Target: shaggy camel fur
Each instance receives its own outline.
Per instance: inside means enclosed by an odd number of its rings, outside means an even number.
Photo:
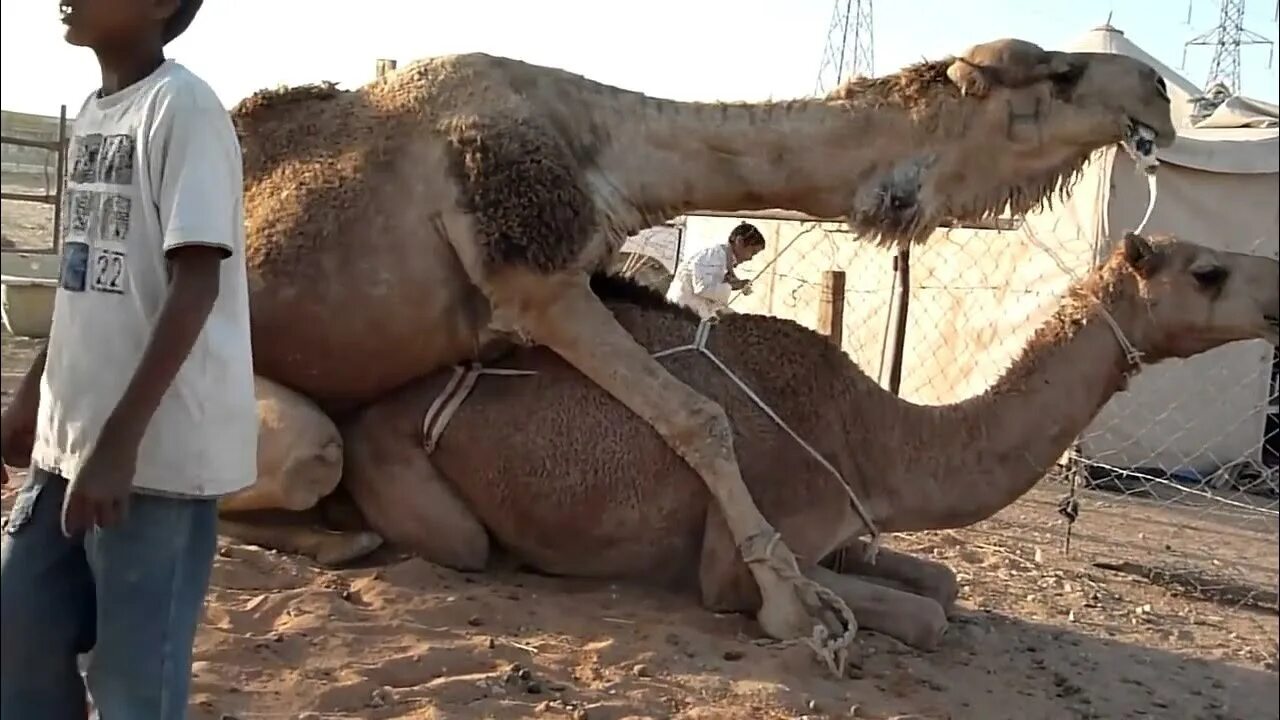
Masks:
[[[1174,140],[1168,96],[1154,69],[1120,55],[1052,53],[1012,40],[970,50],[974,63],[954,58],[918,64],[886,77],[851,81],[826,98],[762,104],[679,103],[612,88],[563,71],[481,54],[426,59],[352,92],[321,85],[256,93],[232,111],[245,156],[245,202],[255,364],[259,374],[311,397],[329,410],[358,406],[412,379],[478,356],[493,338],[516,337],[549,348],[650,425],[707,485],[764,595],[763,624],[775,638],[805,636],[824,609],[812,585],[796,575],[794,557],[752,501],[741,476],[726,411],[666,371],[609,313],[589,288],[588,275],[608,264],[629,234],[689,210],[793,209],[821,217],[844,217],[861,234],[882,243],[919,241],[946,219],[977,220],[1009,207],[1020,212],[1063,192],[1092,150],[1144,135],[1165,146]],[[963,95],[947,72],[957,61],[987,79],[982,92]],[[1019,64],[999,68],[990,59]]]
[[[1193,355],[1230,342],[1260,337],[1275,345],[1280,304],[1280,267],[1270,258],[1217,251],[1176,239],[1147,240],[1131,234],[1105,264],[1076,286],[999,381],[979,396],[947,406],[916,406],[885,391],[825,338],[786,319],[732,314],[713,327],[708,348],[852,483],[879,526],[888,532],[959,528],[985,519],[1016,500],[1038,482],[1134,371],[1103,312],[1107,312],[1147,363]],[[483,570],[493,544],[542,573],[697,586],[708,609],[752,612],[762,604],[723,517],[698,479],[645,423],[547,349],[522,347],[503,359],[500,366],[537,371],[526,377],[482,377],[451,420],[431,457],[423,449],[423,415],[450,377],[447,371],[413,382],[366,408],[342,429],[347,457],[343,484],[377,534],[443,566]],[[936,646],[957,591],[953,575],[942,565],[885,550],[873,566],[834,552],[855,544],[860,525],[837,481],[709,361],[694,352],[663,359],[674,375],[723,406],[731,418],[747,485],[766,516],[800,555],[804,572],[840,595],[866,626],[925,649]],[[685,344],[694,334],[698,317],[637,285],[597,277],[595,288],[622,325],[650,352]],[[277,530],[272,542],[291,547],[288,538],[307,529]]]

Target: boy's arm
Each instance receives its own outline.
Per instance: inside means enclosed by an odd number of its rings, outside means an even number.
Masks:
[[[5,407],[0,425],[0,484],[7,484],[8,477],[2,466],[25,467],[30,461],[40,394],[40,385],[47,357],[47,344],[37,354],[10,401],[9,405]]]
[[[131,448],[138,446],[155,412],[202,331],[219,292],[220,265],[226,255],[222,249],[206,245],[191,245],[176,248],[167,253],[170,276],[167,295],[152,331],[151,338],[127,387],[104,426],[100,443],[122,443]]]
[[[227,112],[215,103],[179,90],[159,107],[153,137],[152,177],[158,178],[156,202],[163,234],[163,247],[169,272],[167,294],[148,343],[131,380],[103,429],[104,441],[127,443],[132,449],[138,446],[155,412],[202,331],[218,295],[221,262],[232,255],[242,219],[239,202],[242,190],[239,147]]]

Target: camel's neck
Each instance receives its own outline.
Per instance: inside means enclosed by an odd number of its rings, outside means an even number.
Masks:
[[[837,217],[847,212],[853,186],[875,167],[875,144],[858,139],[858,127],[866,125],[842,103],[817,100],[762,104],[710,104],[647,100],[611,126],[610,149],[601,157],[599,167],[604,184],[647,218],[673,216],[691,210],[729,211],[785,208],[823,217]],[[883,125],[891,120],[887,113],[877,121]]]
[[[617,229],[632,230],[694,209],[725,212],[782,208],[824,218],[849,217],[856,227],[879,229],[915,237],[932,230],[943,217],[974,217],[1001,210],[1010,201],[1026,210],[1071,177],[1092,146],[1103,144],[1045,142],[1040,114],[997,112],[976,100],[954,97],[938,89],[937,111],[891,100],[879,85],[844,99],[815,99],[763,104],[703,104],[636,98],[610,106],[609,135],[587,182]]]
[[[895,492],[886,520],[886,530],[901,531],[963,527],[993,515],[1019,498],[1038,482],[1084,430],[1108,400],[1125,386],[1128,363],[1116,334],[1095,305],[1073,318],[1064,310],[1039,331],[1021,357],[987,393],[953,405],[934,407],[909,406],[903,409],[902,432],[920,437],[904,437],[901,446],[915,451],[899,459],[901,494]],[[1112,314],[1122,329],[1126,327],[1125,315],[1114,308]]]

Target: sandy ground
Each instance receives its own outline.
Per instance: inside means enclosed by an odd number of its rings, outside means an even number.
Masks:
[[[924,655],[871,632],[859,633],[849,679],[829,678],[804,647],[765,647],[752,620],[703,612],[693,596],[512,573],[465,575],[385,552],[363,567],[333,572],[298,558],[224,541],[220,546],[204,625],[198,637],[191,717],[203,720],[270,718],[770,718],[825,717],[962,719],[1163,718],[1263,720],[1280,717],[1277,677],[1277,518],[1216,507],[1177,507],[1088,492],[1069,556],[1063,553],[1063,521],[1053,510],[1063,487],[1046,483],[997,517],[966,530],[896,537],[889,544],[948,562],[963,579],[959,614],[941,650]],[[4,234],[25,248],[48,245],[49,207],[4,203]],[[3,402],[33,354],[34,343],[3,335]],[[1096,567],[1094,562],[1135,563],[1167,571],[1155,581]],[[2,506],[8,511],[14,488],[6,487]]]
[[[560,580],[508,572],[469,576],[385,552],[363,567],[333,572],[292,556],[226,542],[220,547],[204,626],[197,641],[192,716],[202,720],[269,718],[780,718],[813,717],[1001,719],[1072,718],[1188,718],[1257,720],[1278,717],[1275,517],[1144,503],[1101,493],[1086,494],[1070,557],[1063,554],[1063,522],[1053,510],[1062,487],[1047,483],[997,517],[963,531],[896,536],[891,545],[946,561],[962,575],[961,610],[941,650],[924,655],[869,631],[859,634],[850,679],[831,679],[803,648],[762,647],[755,623],[742,616],[718,616],[699,609],[695,598],[601,583]],[[1093,566],[1096,561],[1129,562],[1201,573],[1198,579],[1159,583]],[[4,398],[31,357],[32,342],[3,337]],[[3,492],[6,512],[14,489]]]

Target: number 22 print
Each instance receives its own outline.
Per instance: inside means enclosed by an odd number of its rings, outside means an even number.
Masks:
[[[127,276],[125,269],[125,252],[102,248],[96,248],[90,274],[91,279],[90,284],[91,288],[96,291],[123,294],[125,290],[125,283]]]

